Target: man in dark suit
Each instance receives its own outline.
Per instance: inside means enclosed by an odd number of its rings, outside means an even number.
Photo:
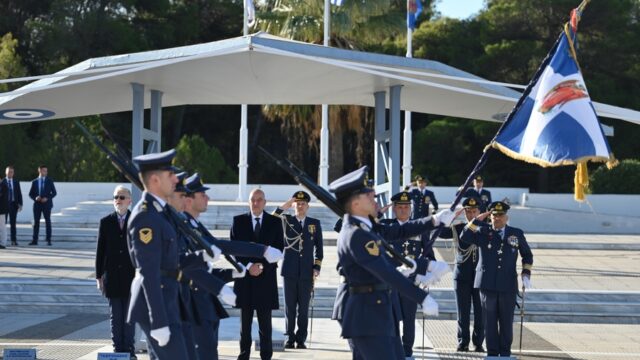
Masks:
[[[38,167],[39,177],[32,181],[29,197],[34,201],[33,210],[34,217],[33,230],[33,241],[28,245],[37,245],[38,241],[40,220],[41,215],[43,215],[46,223],[46,235],[47,245],[51,246],[51,210],[53,206],[52,200],[57,194],[53,181],[47,176],[48,170],[46,165],[42,165]]]
[[[296,342],[299,349],[307,349],[305,344],[307,333],[309,307],[314,280],[319,275],[323,256],[323,241],[320,220],[306,216],[309,208],[310,195],[303,191],[297,191],[292,198],[276,210],[275,214],[281,217],[285,231],[285,238],[286,248],[282,265],[281,274],[284,279],[286,334],[287,338],[285,348],[293,348]],[[295,216],[284,214],[295,202]],[[296,313],[298,329],[296,333]]]
[[[267,263],[263,258],[239,257],[236,259],[244,265],[249,273],[245,278],[237,279],[234,284],[234,289],[237,295],[236,307],[241,309],[240,353],[237,360],[249,360],[252,339],[251,332],[254,311],[256,311],[259,325],[260,343],[260,355],[263,360],[272,359],[272,310],[279,308],[277,281],[277,264]],[[266,201],[264,191],[255,188],[250,194],[249,203],[251,212],[234,217],[230,235],[231,241],[251,241],[283,250],[283,231],[280,219],[263,211]]]
[[[13,165],[6,166],[5,175],[7,176],[2,181],[2,186],[6,185],[8,192],[7,199],[8,197],[8,212],[5,218],[5,223],[8,215],[10,225],[11,245],[17,246],[17,236],[16,225],[17,213],[22,210],[23,200],[19,182],[14,178],[15,172]]]
[[[9,197],[7,184],[3,179],[0,183],[0,249],[6,249],[7,243],[6,218],[8,214],[9,204],[8,195]]]
[[[128,209],[131,203],[131,192],[123,186],[119,186],[114,189],[113,203],[115,211],[100,220],[95,266],[97,287],[109,301],[111,334],[114,352],[131,353],[131,359],[135,359],[134,338],[134,326],[126,322],[131,283],[135,275],[135,271],[128,253],[127,242],[127,224],[130,213]]]

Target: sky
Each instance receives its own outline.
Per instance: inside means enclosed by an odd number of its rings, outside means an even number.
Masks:
[[[485,0],[440,0],[436,5],[437,9],[445,16],[454,18],[465,19],[472,15],[477,13],[483,6]]]

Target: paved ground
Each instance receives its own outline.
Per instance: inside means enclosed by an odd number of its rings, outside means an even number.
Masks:
[[[106,315],[27,313],[0,313],[0,348],[37,348],[39,359],[95,359],[98,352],[111,350]],[[533,281],[537,289],[596,290],[607,291],[638,291],[640,287],[640,254],[636,251],[614,250],[586,250],[577,245],[575,249],[534,248],[535,263]],[[640,325],[594,324],[526,323],[524,329],[523,354],[517,356],[521,359],[640,359]],[[94,251],[92,243],[62,242],[50,247],[41,245],[37,247],[19,246],[0,251],[0,280],[24,281],[30,279],[68,280],[93,280]],[[346,342],[340,338],[337,323],[327,319],[315,319],[311,349],[274,353],[274,359],[329,359],[334,360],[351,359]],[[415,359],[481,359],[481,354],[463,354],[455,352],[455,321],[428,319],[425,323],[425,346],[423,358],[422,339],[419,332],[416,340]],[[616,244],[624,250],[624,244],[640,244],[640,236],[556,235],[529,235],[529,242],[540,245],[552,243]],[[222,326],[220,350],[222,359],[234,359],[238,349],[239,319],[232,318],[224,321]],[[336,260],[335,247],[328,247],[319,286],[332,286],[338,282],[333,270]],[[281,338],[284,330],[283,319],[274,319],[274,338]],[[436,250],[443,259],[452,260],[451,248],[440,247]],[[513,349],[517,353],[519,332],[517,325]],[[450,275],[438,287],[451,287]],[[418,329],[422,329],[422,320],[417,320]],[[143,354],[140,359],[148,358]]]

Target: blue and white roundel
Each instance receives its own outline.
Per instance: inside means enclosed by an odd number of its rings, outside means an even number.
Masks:
[[[48,118],[53,116],[56,114],[53,112],[48,110],[38,109],[10,109],[6,110],[0,110],[0,120],[39,120]]]

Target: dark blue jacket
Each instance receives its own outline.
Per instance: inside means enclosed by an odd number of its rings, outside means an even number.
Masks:
[[[475,277],[475,272],[479,259],[479,253],[476,245],[466,242],[459,241],[465,224],[458,224],[451,227],[446,227],[441,230],[439,237],[445,239],[454,239],[454,246],[457,245],[454,271],[453,276],[454,281],[473,284]]]
[[[483,188],[479,193],[475,188],[471,187],[466,190],[464,197],[472,197],[480,200],[480,207],[479,207],[481,212],[485,212],[488,206],[492,201],[491,192]]]
[[[411,227],[418,221],[422,221],[421,224],[425,224],[426,231],[412,236],[408,236],[401,238],[383,237],[391,243],[397,251],[405,256],[414,259],[422,257],[429,259],[435,260],[435,255],[433,249],[433,244],[430,244],[430,231],[434,228],[430,220],[423,221],[418,219],[404,223],[407,225],[407,229],[411,230]],[[380,223],[387,225],[401,226],[397,219],[383,219]],[[384,226],[388,229],[394,229],[394,226]],[[382,230],[379,234],[384,234],[386,230]]]
[[[425,217],[431,214],[429,210],[429,206],[432,205],[433,207],[433,212],[437,211],[439,206],[434,194],[432,191],[426,189],[426,188],[422,191],[418,188],[414,188],[410,191],[410,195],[412,200],[413,208],[412,219],[416,219],[420,218]]]
[[[53,208],[53,199],[57,194],[53,180],[47,176],[44,181],[44,185],[42,191],[40,191],[39,184],[40,178],[36,178],[36,179],[32,181],[31,188],[29,192],[29,196],[34,202],[34,206],[42,206],[46,208]],[[38,196],[48,198],[47,202],[43,203],[37,202],[35,200]]]
[[[285,243],[284,257],[281,270],[281,276],[292,278],[310,280],[313,278],[313,269],[320,271],[323,257],[323,241],[321,224],[319,220],[307,216],[304,220],[304,226],[302,227],[296,217],[291,215],[286,214],[282,215],[282,209],[275,210],[275,215],[280,217],[286,230],[285,237],[289,243]],[[301,247],[299,241],[303,242]],[[301,240],[297,240],[299,236]]]
[[[16,177],[12,178],[12,182],[14,201],[18,206],[22,206],[23,204],[23,199],[19,181],[14,178]],[[9,189],[8,178],[5,177],[0,183],[0,186],[4,189],[6,189],[7,193],[6,198],[8,203],[10,200]]]

